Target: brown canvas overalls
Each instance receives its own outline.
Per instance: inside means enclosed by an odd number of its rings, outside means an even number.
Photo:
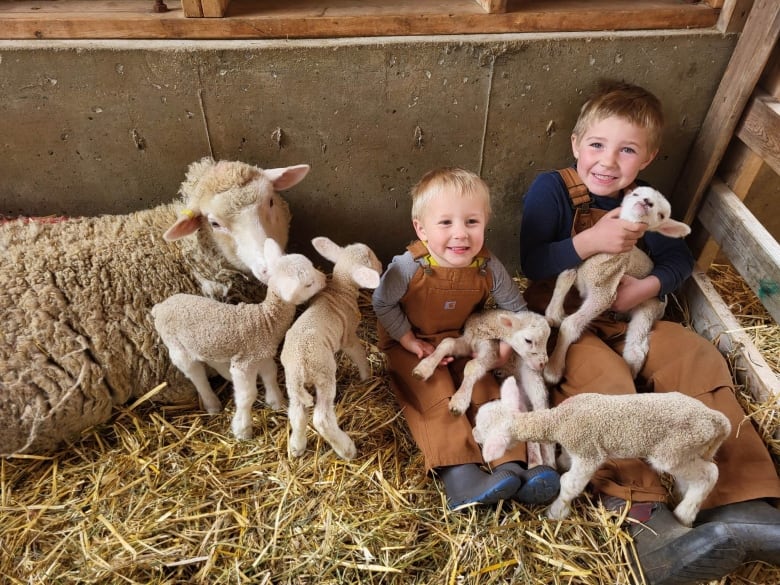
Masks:
[[[464,416],[453,416],[449,410],[449,400],[460,384],[463,368],[468,358],[457,359],[446,367],[438,367],[426,382],[412,377],[412,371],[419,362],[418,358],[390,337],[382,327],[378,325],[379,347],[387,356],[391,387],[402,410],[413,437],[425,458],[426,471],[438,467],[483,462],[480,449],[472,435],[473,417],[478,405],[500,397],[499,385],[492,375],[485,376],[474,386],[471,408]],[[437,266],[421,266],[414,275],[400,303],[412,326],[416,336],[436,346],[444,337],[458,337],[468,316],[482,308],[492,288],[492,275],[483,263],[483,267],[448,268]],[[520,444],[507,452],[503,458],[493,462],[494,466],[507,461],[526,461],[525,444]],[[407,247],[416,260],[428,254],[423,243],[418,241]],[[487,260],[490,253],[483,249],[477,256]]]
[[[658,321],[653,328],[647,360],[637,379],[644,391],[664,392],[677,391],[697,398],[707,405],[726,414],[732,425],[732,433],[717,453],[716,460],[719,470],[719,481],[702,508],[708,508],[757,498],[780,497],[780,481],[766,446],[750,422],[743,423],[744,412],[734,395],[731,375],[725,360],[716,347],[695,332],[675,322]],[[629,394],[637,391],[626,363],[622,358],[627,323],[608,312],[594,321],[567,353],[564,378],[560,385],[551,391],[551,402],[556,405],[571,395],[588,392],[608,394]],[[598,471],[591,482],[595,489],[606,494],[636,501],[665,501],[667,492],[656,474],[644,461],[636,460],[611,460]],[[573,169],[567,169],[575,174],[562,173],[576,209],[572,235],[595,224],[606,212],[587,207],[590,196]],[[524,293],[529,309],[543,313],[550,299],[555,280],[534,281]],[[567,298],[567,314],[579,307],[579,296],[573,291]]]

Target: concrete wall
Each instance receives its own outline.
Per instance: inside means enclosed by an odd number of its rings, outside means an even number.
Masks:
[[[662,152],[644,176],[666,191],[672,187],[732,52],[735,38],[712,31],[651,32],[623,34],[535,34],[355,39],[326,41],[102,42],[0,41],[0,214],[44,215],[125,212],[173,199],[189,163],[205,155],[274,167],[306,162],[313,166],[309,177],[286,194],[294,213],[290,248],[317,256],[307,242],[315,235],[326,235],[343,244],[360,240],[372,245],[385,263],[413,237],[409,216],[408,188],[427,170],[438,165],[460,165],[481,173],[493,190],[495,214],[487,241],[512,271],[518,269],[518,232],[522,194],[537,172],[570,163],[569,135],[581,102],[600,77],[622,78],[646,86],[663,100],[669,122]]]

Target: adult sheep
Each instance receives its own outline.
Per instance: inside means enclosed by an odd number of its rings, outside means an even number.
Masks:
[[[129,214],[72,219],[59,222],[14,220],[0,226],[0,311],[3,319],[0,335],[0,455],[49,452],[90,427],[109,420],[113,407],[143,394],[165,380],[170,384],[154,398],[166,404],[193,400],[195,392],[169,360],[164,345],[156,333],[150,313],[151,306],[176,293],[200,294],[229,302],[262,300],[265,288],[256,280],[267,277],[262,251],[267,236],[286,246],[291,216],[287,204],[276,192],[296,185],[309,172],[308,164],[265,170],[248,164],[205,158],[190,165],[177,201]]]

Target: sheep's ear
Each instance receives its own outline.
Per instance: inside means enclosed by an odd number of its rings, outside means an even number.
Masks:
[[[358,266],[351,271],[351,275],[354,281],[362,288],[374,289],[380,284],[380,276],[378,272],[370,268],[362,266]]]
[[[497,460],[505,454],[509,446],[509,442],[508,438],[502,437],[495,433],[494,433],[487,437],[482,448],[483,459],[488,462]]]
[[[174,241],[194,233],[200,228],[201,222],[201,213],[190,210],[185,210],[187,212],[180,216],[177,220],[163,235],[164,240],[169,241]]]
[[[501,326],[509,330],[513,329],[514,323],[514,319],[510,316],[502,313],[499,317],[499,322]]]
[[[514,376],[510,376],[503,381],[500,391],[501,398],[500,398],[502,405],[513,411],[521,411],[520,406],[521,402],[520,397],[520,389]]]
[[[312,244],[317,252],[325,258],[335,264],[342,252],[343,248],[334,243],[332,240],[324,236],[312,238]]]
[[[306,164],[302,164],[283,168],[265,169],[263,172],[273,185],[275,190],[279,191],[287,189],[299,183],[309,172],[310,166]]]
[[[283,253],[282,249],[276,241],[269,237],[264,241],[264,259],[267,265],[270,267],[274,266],[278,260],[282,257]]]
[[[681,238],[687,236],[691,231],[690,227],[686,224],[669,218],[662,222],[655,231],[656,231],[668,237],[677,238]]]

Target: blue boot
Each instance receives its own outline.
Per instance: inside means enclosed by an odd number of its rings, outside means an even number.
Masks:
[[[526,470],[521,464],[514,462],[507,462],[496,467],[494,473],[508,471],[518,476],[523,481],[522,486],[513,494],[513,499],[521,504],[532,505],[541,505],[548,504],[556,498],[560,490],[560,476],[555,470],[548,466],[540,465]]]
[[[491,505],[510,498],[516,493],[521,486],[523,480],[509,470],[497,471],[491,474],[484,471],[475,463],[436,468],[437,476],[442,480],[447,498],[448,507],[452,510],[471,504]]]

